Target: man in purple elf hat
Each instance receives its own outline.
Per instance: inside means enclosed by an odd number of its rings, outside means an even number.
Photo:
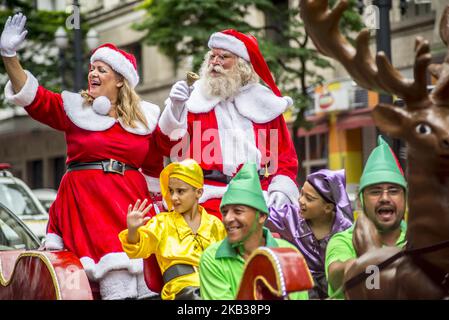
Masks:
[[[348,228],[352,225],[353,215],[351,205],[345,189],[345,170],[334,171],[323,169],[309,175],[302,188],[299,200],[299,207],[287,204],[279,209],[270,207],[270,214],[266,224],[269,229],[296,246],[304,256],[306,260],[315,282],[315,286],[309,293],[310,299],[323,299],[327,297],[327,283],[324,266],[326,247],[331,236]]]

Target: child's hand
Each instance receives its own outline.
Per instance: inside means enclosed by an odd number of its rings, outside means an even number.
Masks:
[[[135,202],[134,209],[131,203],[128,208],[127,219],[128,233],[135,234],[138,228],[146,224],[152,217],[144,217],[149,211],[153,205],[151,204],[145,208],[146,204],[147,204],[148,200],[146,199],[141,203],[140,199]]]

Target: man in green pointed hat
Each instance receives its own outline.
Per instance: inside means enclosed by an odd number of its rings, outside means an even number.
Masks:
[[[406,198],[407,184],[398,161],[388,144],[379,135],[378,145],[371,153],[367,161],[360,181],[359,192],[359,197],[364,213],[358,218],[360,225],[359,231],[364,228],[363,232],[354,232],[354,226],[342,232],[335,234],[330,240],[326,249],[325,268],[328,284],[328,292],[330,297],[343,299],[344,295],[341,289],[345,272],[357,257],[357,253],[364,253],[370,248],[382,246],[396,246],[403,247],[405,243],[406,224],[403,219],[406,208]],[[358,247],[354,248],[354,240]]]
[[[236,298],[243,273],[245,262],[254,250],[261,246],[272,247],[286,247],[296,249],[293,245],[282,239],[275,239],[270,232],[264,225],[269,213],[263,194],[256,166],[254,163],[246,163],[230,182],[221,202],[220,207],[227,236],[224,240],[208,247],[204,252],[200,260],[200,290],[202,299],[213,300],[231,300]],[[308,299],[307,291],[291,293],[290,299]]]

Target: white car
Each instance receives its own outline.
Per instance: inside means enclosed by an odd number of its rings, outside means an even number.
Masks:
[[[2,204],[10,210],[22,220],[41,241],[45,237],[48,220],[48,213],[27,185],[21,180],[14,176],[7,170],[10,166],[6,164],[0,164],[0,203]]]
[[[33,189],[32,191],[44,207],[48,213],[52,204],[55,200],[57,195],[57,191],[53,189],[44,188],[42,189]]]

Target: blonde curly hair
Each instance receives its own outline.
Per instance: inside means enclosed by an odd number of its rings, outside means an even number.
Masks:
[[[148,130],[148,126],[146,118],[144,115],[140,105],[141,99],[125,78],[119,74],[115,73],[120,79],[123,83],[123,86],[119,88],[116,108],[117,116],[122,119],[123,123],[128,126],[132,128],[137,128],[136,122],[141,122]],[[84,100],[84,104],[90,106],[92,105],[94,98],[90,96],[87,90],[84,90],[80,93]]]

